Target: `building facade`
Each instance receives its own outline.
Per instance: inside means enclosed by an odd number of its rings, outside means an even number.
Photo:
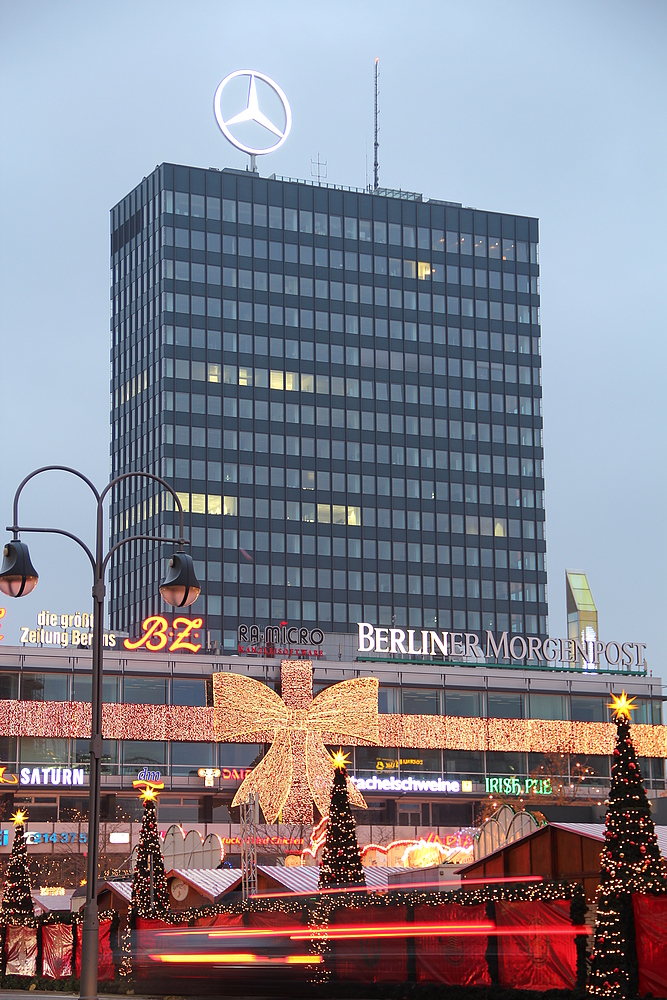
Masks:
[[[589,672],[575,665],[563,670],[513,667],[498,663],[426,665],[390,657],[374,660],[339,656],[336,636],[325,641],[322,659],[313,661],[313,694],[349,678],[373,676],[379,680],[378,708],[382,731],[397,732],[416,726],[424,734],[447,718],[444,745],[433,748],[433,739],[415,737],[416,746],[359,746],[348,747],[350,773],[359,782],[369,809],[356,812],[359,825],[419,828],[452,832],[478,823],[485,805],[503,802],[547,811],[550,806],[602,807],[610,785],[610,754],[596,752],[599,730],[573,734],[571,753],[548,747],[544,734],[523,736],[524,750],[511,749],[519,730],[526,733],[526,719],[558,724],[609,722],[609,696],[623,688],[638,701],[632,721],[648,728],[655,749],[639,761],[651,800],[665,799],[664,749],[665,737],[662,721],[662,682],[645,670]],[[197,713],[212,707],[212,677],[222,670],[255,678],[281,694],[281,657],[150,652],[106,649],[104,660],[104,702],[111,706],[130,706],[113,738],[104,739],[101,818],[106,824],[140,822],[142,805],[133,783],[145,769],[159,773],[165,785],[157,807],[161,829],[174,823],[206,833],[239,820],[230,803],[244,776],[267,753],[270,744],[216,741]],[[27,807],[31,823],[73,823],[87,820],[89,737],[76,729],[76,710],[68,714],[69,704],[90,702],[91,655],[86,649],[0,648],[0,693],[4,708],[0,725],[1,798],[5,823],[14,807]],[[469,720],[489,720],[486,749],[462,750],[459,725],[465,729]],[[176,738],[163,739],[162,719],[172,708],[180,720]],[[205,767],[221,770],[208,780],[198,772]],[[54,738],[53,725],[62,727]]]
[[[250,172],[161,165],[111,210],[111,464],[113,474],[142,470],[162,475],[181,497],[202,593],[193,610],[202,615],[212,648],[236,649],[240,623],[317,625],[326,633],[352,633],[358,621],[417,628],[548,634],[537,219],[474,210],[400,191],[367,192],[259,176]],[[122,549],[111,568],[111,627],[134,632],[145,617],[160,610],[158,584],[164,568],[157,546],[141,543]],[[114,491],[110,519],[111,544],[134,532],[173,531],[174,515],[160,490],[129,479]]]

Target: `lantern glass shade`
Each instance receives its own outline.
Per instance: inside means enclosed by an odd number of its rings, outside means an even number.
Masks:
[[[189,606],[197,600],[201,591],[201,587],[197,579],[192,558],[184,552],[175,552],[169,561],[166,577],[160,587],[160,593],[165,602],[174,607],[180,608]]]
[[[31,562],[27,545],[19,540],[15,540],[6,544],[3,549],[3,560],[0,569],[0,592],[9,597],[17,598],[31,593],[38,581],[38,575]]]

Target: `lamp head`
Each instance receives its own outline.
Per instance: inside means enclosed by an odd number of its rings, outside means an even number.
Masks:
[[[0,569],[0,591],[7,596],[17,598],[29,594],[35,587],[38,581],[38,575],[31,562],[27,545],[19,540],[15,539],[6,544],[3,549],[3,560]]]
[[[201,587],[197,579],[192,557],[181,550],[172,555],[169,561],[166,576],[159,589],[162,597],[166,603],[178,608],[187,607],[196,601],[201,591]]]

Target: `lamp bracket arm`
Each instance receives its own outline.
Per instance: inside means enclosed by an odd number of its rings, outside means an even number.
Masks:
[[[175,539],[172,537],[145,535],[134,535],[121,540],[115,544],[112,548],[110,548],[102,563],[101,572],[103,578],[108,563],[113,554],[125,545],[132,542],[143,541],[149,541],[167,543],[173,544],[175,541],[180,546],[189,545],[190,541],[181,537]]]
[[[86,544],[74,534],[63,529],[55,528],[19,526],[15,521],[14,525],[7,526],[6,530],[13,532],[16,538],[20,532],[54,534],[61,535],[71,539],[79,545],[84,550],[90,561],[94,573],[95,569],[95,559],[92,553]]]
[[[93,493],[99,504],[100,496],[99,492],[93,483],[84,474],[73,468],[59,465],[49,465],[51,466],[41,467],[33,471],[26,476],[19,485],[14,496],[13,507],[13,516],[14,526],[18,525],[18,505],[20,495],[25,485],[32,479],[43,472],[54,471],[62,471],[73,475],[85,482]],[[18,531],[16,527],[7,530]]]

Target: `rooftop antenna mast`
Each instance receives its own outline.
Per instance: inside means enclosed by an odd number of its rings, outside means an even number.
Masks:
[[[378,122],[378,87],[379,65],[379,58],[375,58],[375,81],[374,104],[374,186],[373,190],[377,191],[379,187],[379,163],[378,158],[379,144],[378,135],[379,131]]]
[[[321,161],[319,152],[318,152],[316,161],[311,158],[311,176],[315,177],[316,175],[318,184],[320,184],[322,179],[327,179],[327,161]]]

